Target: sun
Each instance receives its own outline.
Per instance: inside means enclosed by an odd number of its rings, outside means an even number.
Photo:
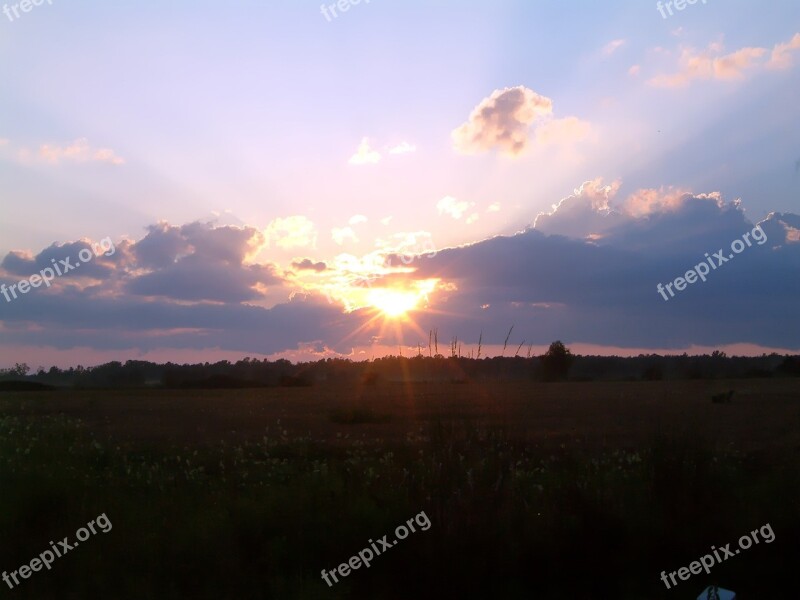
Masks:
[[[397,319],[405,317],[407,313],[417,307],[420,297],[418,292],[398,290],[394,289],[381,288],[370,290],[367,299],[368,303],[388,318]]]

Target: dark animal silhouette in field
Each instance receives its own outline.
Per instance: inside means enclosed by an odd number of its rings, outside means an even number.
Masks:
[[[734,393],[733,389],[728,391],[717,394],[712,396],[712,403],[730,403]]]

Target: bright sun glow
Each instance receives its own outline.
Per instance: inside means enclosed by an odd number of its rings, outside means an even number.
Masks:
[[[386,316],[392,318],[399,318],[405,316],[407,312],[415,308],[419,301],[421,295],[417,292],[413,292],[390,289],[370,289],[367,299],[370,305],[377,309]]]

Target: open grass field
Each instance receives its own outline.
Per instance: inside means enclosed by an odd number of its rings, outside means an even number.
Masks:
[[[426,383],[239,390],[56,391],[0,394],[0,570],[13,571],[103,512],[113,524],[113,530],[96,536],[12,590],[2,587],[9,597],[210,598],[548,598],[694,598],[711,582],[735,590],[743,600],[786,588],[800,556],[800,380],[767,380],[588,383]],[[683,566],[769,522],[776,537],[668,590],[658,577]],[[432,523],[329,588],[319,575],[347,559],[423,510]],[[712,404],[710,396],[734,389],[731,404]]]

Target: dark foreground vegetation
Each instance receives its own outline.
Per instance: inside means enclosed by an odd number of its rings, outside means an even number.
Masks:
[[[361,598],[368,599],[451,598],[637,599],[694,598],[711,582],[736,591],[742,600],[783,596],[796,586],[794,572],[800,558],[800,386],[796,379],[701,382],[458,384],[360,384],[236,391],[69,391],[0,393],[0,570],[13,571],[103,512],[114,525],[110,533],[97,535],[4,595],[17,598],[180,598],[249,599]],[[658,577],[677,569],[767,523],[774,529],[775,542],[759,545],[668,591]],[[424,509],[432,524],[329,588],[320,577],[359,551]],[[714,395],[736,391],[730,403],[713,403]]]

